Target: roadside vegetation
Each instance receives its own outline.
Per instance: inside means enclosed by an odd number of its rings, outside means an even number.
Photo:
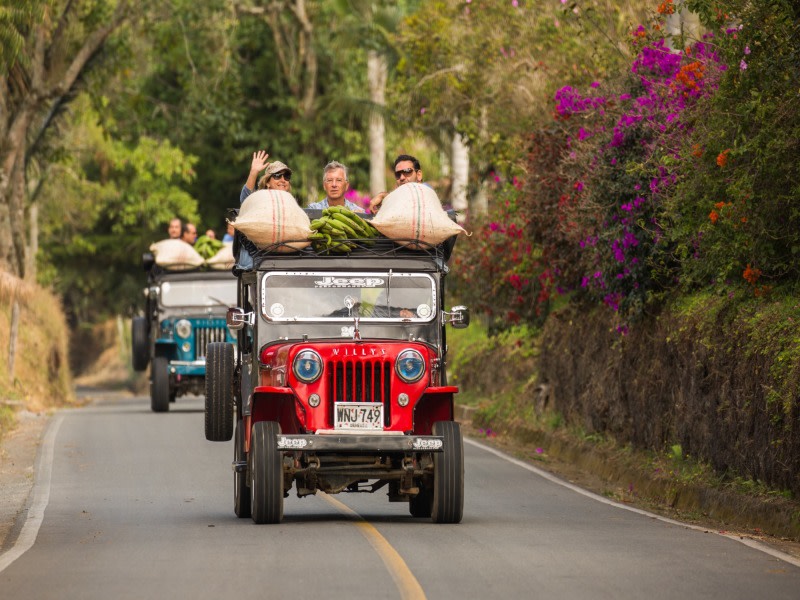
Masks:
[[[51,292],[36,285],[15,278],[5,273],[0,273],[0,338],[4,343],[0,357],[0,438],[14,426],[16,413],[21,410],[43,412],[72,403],[74,399],[69,362],[68,345],[70,334],[58,300]],[[16,342],[12,344],[12,325],[16,330]]]
[[[629,67],[616,76],[561,87],[555,92],[551,124],[531,132],[521,175],[495,177],[498,201],[478,227],[469,249],[462,244],[454,261],[455,291],[463,303],[478,308],[493,334],[524,325],[541,330],[536,371],[542,385],[553,386],[554,405],[565,422],[646,451],[664,453],[677,446],[730,482],[742,478],[796,498],[800,492],[800,411],[798,381],[799,338],[797,334],[798,164],[795,158],[800,124],[797,87],[799,38],[797,6],[787,2],[664,2],[658,5],[652,20],[630,30],[626,45],[630,50]],[[671,16],[683,7],[695,11],[702,25],[694,35],[665,36]]]

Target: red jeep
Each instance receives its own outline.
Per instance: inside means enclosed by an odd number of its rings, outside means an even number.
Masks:
[[[445,324],[461,329],[469,324],[469,309],[459,306],[445,312],[444,286],[451,243],[424,250],[407,250],[388,240],[376,240],[372,246],[359,246],[346,255],[320,255],[309,249],[285,254],[256,249],[241,240],[253,256],[253,269],[233,269],[238,277],[238,306],[228,310],[227,326],[238,333],[236,343],[211,343],[207,353],[205,428],[208,441],[227,441],[234,437],[234,479],[235,513],[242,518],[251,516],[256,523],[279,523],[283,516],[283,500],[295,484],[299,498],[314,493],[373,492],[385,487],[390,502],[408,502],[412,517],[430,517],[436,523],[458,523],[462,519],[464,486],[463,442],[459,424],[454,421],[454,396],[459,388],[447,385]]]

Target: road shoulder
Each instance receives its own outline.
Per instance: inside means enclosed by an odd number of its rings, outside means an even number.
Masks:
[[[35,463],[38,452],[49,417],[45,412],[19,411],[16,416],[17,422],[13,430],[6,434],[0,447],[0,551],[5,551],[12,544],[24,521],[23,514],[27,508],[35,477]]]

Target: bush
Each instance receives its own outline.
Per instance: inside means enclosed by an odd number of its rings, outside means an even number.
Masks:
[[[726,4],[726,14],[715,11],[713,2],[689,2],[690,6],[702,13],[710,28],[721,32],[715,39],[715,48],[728,68],[721,79],[717,93],[702,100],[691,123],[692,135],[682,149],[680,181],[667,204],[668,234],[680,263],[680,280],[686,290],[710,285],[723,292],[741,286],[762,297],[776,286],[792,285],[800,273],[797,260],[800,255],[800,160],[800,107],[797,83],[800,77],[800,7],[788,1],[750,2],[735,0]]]

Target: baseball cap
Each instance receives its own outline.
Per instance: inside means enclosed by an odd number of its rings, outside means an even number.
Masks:
[[[273,175],[282,171],[287,171],[292,174],[292,171],[287,165],[282,162],[278,161],[272,161],[268,166],[264,174],[264,177],[267,178]]]

